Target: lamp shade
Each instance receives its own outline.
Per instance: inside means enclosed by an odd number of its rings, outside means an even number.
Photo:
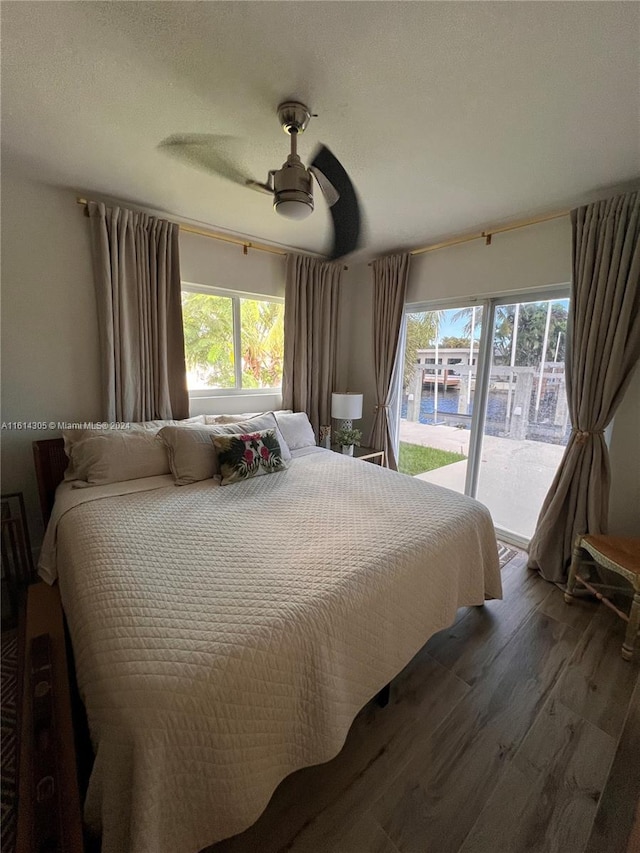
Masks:
[[[355,420],[362,418],[363,395],[359,393],[349,393],[332,393],[332,417],[341,420]]]

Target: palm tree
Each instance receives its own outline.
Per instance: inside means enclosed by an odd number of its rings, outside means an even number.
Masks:
[[[550,356],[557,348],[559,361],[564,361],[564,343],[566,336],[567,308],[563,301],[556,301],[552,306],[548,348],[545,354],[541,353],[548,302],[520,304],[515,359],[516,366],[531,366],[538,365],[543,357],[545,361],[550,360]],[[496,307],[493,335],[493,354],[498,363],[509,363],[514,334],[515,304]],[[469,335],[471,326],[472,308],[464,308],[455,313],[454,320],[458,321],[465,320],[465,333]],[[478,329],[482,319],[482,306],[477,306],[475,316]]]
[[[188,370],[194,373],[205,387],[218,388],[234,388],[235,382],[233,301],[231,297],[183,291],[182,298],[183,323],[185,343],[185,356]],[[242,387],[247,388],[278,387],[282,378],[284,343],[284,304],[265,300],[240,299],[240,348],[242,368]]]
[[[199,380],[209,387],[230,388],[235,386],[232,301],[229,297],[182,291],[182,306],[185,347],[185,356],[187,369],[197,374]]]
[[[284,350],[284,304],[261,300],[241,299],[241,313],[242,384],[244,388],[273,388],[280,384],[282,377]]]
[[[405,392],[413,378],[417,361],[417,350],[427,349],[435,345],[438,337],[440,325],[442,321],[442,311],[425,311],[427,312],[409,313],[406,318],[406,332],[403,377],[403,387]]]
[[[474,325],[474,336],[477,329],[481,328],[483,313],[483,305],[480,305],[474,307],[468,307],[457,310],[452,318],[454,322],[465,321],[464,332],[465,337],[471,337],[472,325]],[[475,325],[473,322],[475,318]]]

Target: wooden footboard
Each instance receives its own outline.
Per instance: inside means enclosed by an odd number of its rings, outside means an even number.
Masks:
[[[83,851],[82,825],[65,643],[63,616],[58,589],[39,582],[28,589],[24,647],[25,654],[19,755],[17,853],[38,853],[53,850],[75,853]]]
[[[62,438],[56,438],[32,442],[41,511],[45,528],[47,524],[54,504],[56,488],[63,479],[65,471],[68,465],[68,459],[64,450],[64,442]]]

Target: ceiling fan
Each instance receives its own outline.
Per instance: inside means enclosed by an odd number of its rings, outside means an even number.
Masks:
[[[297,138],[307,127],[312,116],[306,105],[295,101],[286,101],[278,106],[277,112],[283,131],[291,137],[290,154],[280,169],[269,170],[267,180],[263,182],[253,180],[245,176],[234,161],[232,150],[233,138],[209,134],[179,134],[170,136],[161,142],[159,148],[191,165],[219,175],[252,189],[273,195],[273,208],[281,215],[298,221],[306,218],[314,211],[313,184],[312,176],[315,178],[329,206],[333,225],[334,237],[329,259],[335,260],[355,250],[360,242],[361,214],[355,190],[343,166],[326,146],[319,145],[308,168],[304,166],[297,153]]]

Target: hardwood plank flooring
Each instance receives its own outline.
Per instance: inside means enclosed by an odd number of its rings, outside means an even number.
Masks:
[[[401,853],[398,848],[370,812],[366,812],[363,816],[346,819],[334,824],[325,823],[322,827],[318,826],[296,838],[292,845],[282,849],[296,853],[320,853],[320,851],[365,851],[369,853]]]
[[[529,620],[503,654],[498,656],[483,681],[478,681],[465,702],[459,704],[431,739],[420,743],[413,761],[403,772],[401,784],[389,788],[371,809],[402,853],[457,853],[505,768],[532,725],[571,654],[577,639],[573,628],[541,616],[539,620]]]
[[[519,630],[524,622],[531,617],[534,607],[542,602],[547,594],[547,590],[539,584],[535,575],[522,567],[521,562],[514,559],[503,570],[503,600],[488,601],[482,608],[465,608],[465,616],[450,628],[436,634],[426,645],[428,653],[470,685],[482,680],[500,653]]]
[[[624,853],[627,849],[628,826],[636,822],[636,840],[637,848],[640,852],[640,678],[636,684],[607,784],[599,805],[586,853]]]
[[[575,598],[573,605],[567,605],[563,595],[555,585],[545,584],[547,594],[538,608],[539,612],[577,629],[582,632],[588,627],[598,608],[594,606],[593,598]]]
[[[565,853],[582,850],[587,841],[598,803],[615,749],[615,739],[562,705],[559,701],[552,698],[539,716],[512,760],[461,848],[460,853],[510,853],[514,851],[544,850]]]
[[[569,665],[559,682],[557,695],[565,704],[616,738],[620,735],[639,670],[638,654],[633,662],[627,662],[622,659],[620,652],[624,635],[625,623],[602,605],[597,611],[578,643]]]
[[[640,791],[640,660],[625,664],[620,655],[625,624],[602,606],[584,599],[567,606],[560,590],[526,569],[526,555],[520,554],[503,570],[504,601],[459,611],[453,626],[434,637],[392,683],[391,701],[384,710],[370,704],[355,718],[342,752],[327,764],[300,770],[281,783],[262,817],[244,833],[208,848],[208,853],[393,853],[611,853],[630,851],[633,818]]]
[[[417,728],[427,735],[437,729],[442,721],[469,691],[468,686],[421,651],[393,682],[390,704],[384,709],[370,702],[354,721],[342,751],[330,762],[301,770],[284,780],[274,794],[268,808],[253,826],[241,834],[211,847],[215,853],[242,853],[259,850],[264,853],[291,849],[291,844],[306,827],[312,824],[319,812],[327,816],[332,810],[333,818],[322,822],[318,832],[334,835],[336,822],[345,817],[348,823],[352,813],[363,814],[371,798],[371,788],[381,787],[389,777],[397,774],[412,757]]]

